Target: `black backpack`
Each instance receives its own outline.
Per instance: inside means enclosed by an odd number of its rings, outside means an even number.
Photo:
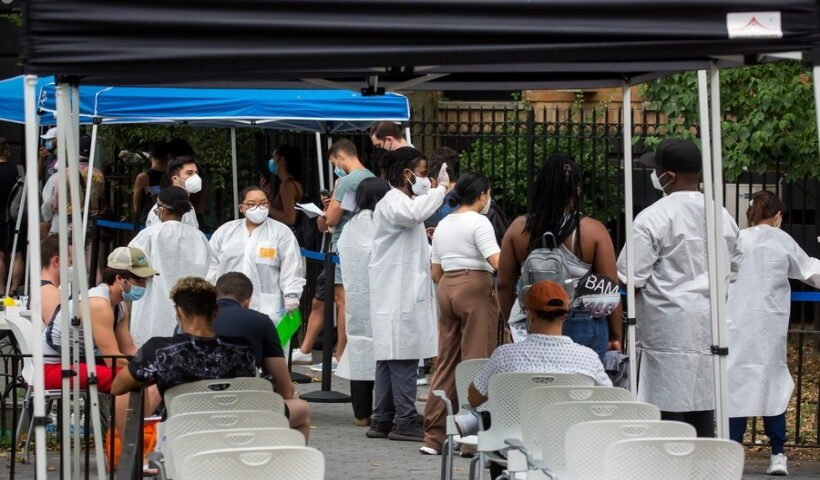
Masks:
[[[26,217],[26,209],[20,210],[20,206],[24,202],[25,182],[25,172],[22,165],[16,165],[18,174],[15,182],[8,194],[6,206],[6,210],[4,213],[6,222],[15,226],[19,216]]]
[[[297,215],[295,223],[291,229],[301,248],[318,252],[321,247],[322,233],[318,231],[317,218],[309,218],[306,213],[297,209]],[[305,195],[302,199],[300,203],[312,203],[321,209],[322,207],[321,203]]]

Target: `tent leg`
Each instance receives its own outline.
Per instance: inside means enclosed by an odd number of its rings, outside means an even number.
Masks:
[[[331,190],[335,187],[334,180],[334,167],[332,163],[330,158],[328,156],[327,160],[328,174],[328,185],[329,185],[328,189]],[[326,151],[329,151],[331,147],[333,142],[331,137],[329,133],[326,136]]]
[[[6,297],[10,296],[11,285],[14,271],[19,235],[22,223],[22,215],[25,210],[25,206],[27,202],[27,184],[24,184],[22,194],[22,196],[15,226],[15,230],[13,240],[6,285],[4,296]]]
[[[70,129],[68,114],[70,99],[70,93],[65,85],[58,85],[56,91],[57,113],[56,111],[58,133],[57,142],[57,152],[58,162],[56,176],[57,174],[58,214],[59,252],[61,258],[68,258],[68,223],[67,176],[66,156],[71,151],[67,145]],[[62,443],[62,471],[65,479],[70,480],[73,471],[71,467],[70,412],[71,385],[69,376],[63,374],[61,387]],[[60,293],[60,315],[63,333],[61,337],[61,369],[65,372],[71,369],[70,348],[70,315],[68,293],[68,288],[61,288]],[[60,262],[60,285],[69,286],[68,266],[66,262]],[[78,261],[76,256],[73,261]]]
[[[317,161],[319,177],[320,186],[320,191],[326,189],[326,186],[324,174],[323,153],[321,138],[321,132],[315,132],[315,143],[317,154]]]
[[[68,137],[67,175],[70,187],[72,214],[72,239],[73,247],[75,292],[88,292],[88,277],[86,271],[86,259],[84,243],[85,232],[81,228],[81,215],[80,208],[78,147],[76,134]],[[88,399],[93,428],[94,432],[101,432],[98,391],[96,380],[96,365],[95,361],[90,311],[87,299],[78,302],[81,323],[78,327],[84,332],[83,338],[88,379]],[[95,456],[98,480],[105,480],[105,465],[103,457],[102,437],[98,433],[94,437]],[[72,132],[76,132],[79,128],[77,115],[69,116],[67,105],[63,105],[64,113],[57,118],[59,122],[61,118],[64,123],[71,127]],[[67,92],[76,91],[76,87],[70,87],[64,84],[58,84],[58,100],[63,90],[63,104],[67,104]],[[61,218],[62,223],[66,221]],[[62,128],[61,133],[66,129]]]
[[[718,262],[717,257],[718,245],[716,235],[716,227],[713,172],[709,106],[707,87],[707,72],[703,70],[698,70],[698,88],[702,165],[707,243],[710,312],[713,342],[716,338],[719,319],[718,277],[717,266]],[[715,399],[719,394],[719,359],[713,358]],[[715,404],[716,414],[721,415],[720,402],[716,400]]]
[[[236,131],[234,127],[231,127],[230,131],[231,145],[232,169],[232,183],[233,197],[234,219],[239,219],[239,214],[238,183],[237,157],[236,136]]]
[[[623,83],[623,126],[624,174],[625,224],[627,271],[627,354],[629,358],[629,384],[631,392],[637,399],[637,358],[636,345],[635,282],[634,261],[635,257],[633,233],[633,170],[632,147],[632,110],[630,85]]]
[[[726,280],[728,276],[727,265],[728,265],[727,252],[724,246],[724,228],[723,217],[724,203],[722,153],[720,83],[719,69],[712,63],[710,67],[712,150],[714,193],[714,200],[716,259],[717,322],[713,331],[713,344],[719,348],[715,364],[715,374],[717,435],[721,438],[729,438],[728,419],[728,377],[727,373],[728,335],[725,310],[727,294]]]
[[[36,95],[37,76],[26,75],[24,81],[26,176],[26,192],[28,205],[38,205],[38,129]],[[36,340],[32,345],[34,369],[33,376],[34,415],[35,423],[35,447],[36,451],[35,466],[36,478],[47,478],[45,422],[46,418],[42,343]],[[29,277],[32,285],[30,289],[31,316],[34,338],[40,339],[43,327],[42,316],[42,304],[40,288],[41,273],[40,254],[39,212],[37,208],[29,208],[27,212],[29,253],[31,259],[29,263]]]
[[[95,165],[96,147],[98,135],[98,124],[96,118],[92,126],[91,145],[89,155],[89,173],[87,176],[84,204],[82,228],[84,232],[87,231],[91,192],[92,188],[93,172]]]
[[[816,121],[818,128],[818,145],[820,148],[820,66],[813,66],[813,86],[815,105],[816,117]]]
[[[412,129],[408,126],[406,127],[405,128],[405,139],[409,145],[412,145],[411,130]]]

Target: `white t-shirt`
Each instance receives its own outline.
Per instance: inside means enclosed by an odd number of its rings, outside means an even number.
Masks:
[[[432,263],[441,264],[444,271],[462,270],[466,269],[493,272],[492,268],[486,259],[491,256],[500,252],[493,227],[487,217],[476,212],[471,211],[462,213],[452,213],[443,218],[437,226],[433,237],[432,254]]]

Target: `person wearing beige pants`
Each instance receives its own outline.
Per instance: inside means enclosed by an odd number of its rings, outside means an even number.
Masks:
[[[442,390],[456,404],[455,367],[463,360],[489,357],[497,345],[499,309],[493,272],[496,268],[500,250],[492,226],[485,215],[490,205],[490,187],[488,178],[474,173],[467,173],[458,179],[451,201],[461,206],[439,222],[433,237],[432,261],[433,277],[437,284],[437,299],[439,310],[438,326],[439,340],[436,368],[432,378],[430,390]],[[445,423],[447,413],[445,403],[437,398],[430,397],[425,407],[424,420],[424,444],[419,451],[424,454],[439,454],[446,436]]]

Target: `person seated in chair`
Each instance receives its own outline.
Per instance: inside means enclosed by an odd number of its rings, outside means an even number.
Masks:
[[[182,333],[169,337],[152,337],[136,353],[125,369],[121,369],[114,379],[111,391],[113,395],[121,395],[148,384],[155,383],[161,395],[174,386],[201,380],[247,377],[255,377],[257,372],[253,347],[245,338],[217,336],[213,324],[217,311],[216,288],[201,277],[182,277],[173,288],[170,294]]]
[[[490,377],[496,374],[512,372],[561,373],[581,374],[590,377],[600,386],[612,386],[611,380],[606,373],[597,353],[588,347],[577,344],[570,338],[561,334],[563,324],[567,317],[569,309],[569,297],[565,290],[555,282],[544,281],[534,284],[529,290],[525,304],[530,335],[522,342],[499,346],[468,388],[468,400],[471,406],[477,407],[487,402]]]
[[[265,375],[269,375],[272,379],[275,391],[284,398],[285,414],[289,420],[290,427],[299,431],[308,439],[310,428],[310,408],[304,400],[298,399],[288,370],[287,363],[275,324],[267,315],[249,308],[253,292],[253,284],[247,276],[240,272],[228,272],[219,277],[216,284],[218,309],[218,313],[214,322],[214,328],[217,335],[243,337],[252,345],[257,363],[262,369]]]

